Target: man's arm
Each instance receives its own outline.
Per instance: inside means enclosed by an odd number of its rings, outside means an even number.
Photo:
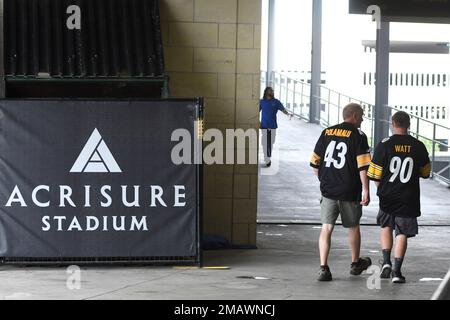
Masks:
[[[314,151],[311,158],[310,165],[312,168],[314,173],[318,178],[319,176],[319,171],[322,161],[322,157],[324,152],[323,141],[323,133],[322,133],[317,142],[315,146]]]
[[[428,152],[424,144],[422,142],[422,150],[420,154],[421,154],[421,159],[419,165],[420,177],[424,179],[427,179],[431,177],[431,163]]]
[[[319,175],[319,169],[315,168],[312,168],[315,175],[316,176],[318,177]]]
[[[363,188],[363,193],[362,198],[361,205],[366,206],[368,206],[370,202],[370,187],[369,180],[367,174],[367,170],[361,170],[360,173],[360,178]]]
[[[370,148],[368,144],[367,138],[365,134],[361,132],[361,140],[357,150],[357,156],[356,158],[363,190],[361,205],[365,206],[369,205],[370,201],[370,188],[369,179],[367,175],[370,166],[371,160]]]
[[[429,179],[431,176],[431,162],[428,162],[425,166],[421,167],[420,168],[420,177],[424,179]]]
[[[383,170],[372,162],[367,173],[367,176],[370,182],[371,179],[375,184],[375,185],[378,189],[381,183],[382,171]]]
[[[384,158],[384,151],[383,144],[381,143],[376,147],[373,158],[369,166],[369,169],[367,173],[367,177],[374,182],[377,188],[379,188],[383,174],[383,165],[385,161],[383,160]]]

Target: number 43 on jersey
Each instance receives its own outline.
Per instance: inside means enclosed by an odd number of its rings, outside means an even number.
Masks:
[[[342,169],[345,165],[346,159],[345,155],[346,156],[348,149],[346,143],[342,142],[338,143],[335,141],[331,141],[326,150],[325,156],[324,159],[325,165],[328,169],[329,168],[333,165],[336,169]],[[334,158],[335,151],[337,151],[337,158]]]

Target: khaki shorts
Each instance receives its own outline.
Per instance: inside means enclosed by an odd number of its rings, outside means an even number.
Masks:
[[[344,201],[328,199],[329,198],[322,197],[321,202],[321,218],[322,224],[328,224],[335,225],[337,219],[341,214],[342,225],[346,228],[351,228],[359,226],[362,213],[362,205],[358,202]]]

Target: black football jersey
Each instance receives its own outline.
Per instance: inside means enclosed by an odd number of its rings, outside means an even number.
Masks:
[[[315,168],[319,169],[320,188],[323,196],[329,199],[347,201],[361,201],[362,185],[360,175],[360,170],[367,170],[371,161],[370,150],[366,135],[352,124],[344,123],[325,129],[322,133],[315,147],[310,165]]]
[[[429,156],[426,148],[424,144],[410,135],[394,135],[383,141],[376,147],[368,173],[369,179],[381,182],[377,191],[380,201],[380,209],[386,213],[401,217],[417,217],[421,215],[420,204],[420,186],[419,182],[420,178],[426,178],[430,177],[431,167]]]

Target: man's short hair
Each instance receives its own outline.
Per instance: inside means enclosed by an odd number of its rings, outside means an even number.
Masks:
[[[392,116],[392,121],[395,125],[397,127],[405,129],[409,129],[410,125],[410,118],[409,114],[403,111],[399,111]]]
[[[355,114],[363,115],[364,111],[360,104],[354,103],[349,103],[343,110],[343,119],[349,119]]]

